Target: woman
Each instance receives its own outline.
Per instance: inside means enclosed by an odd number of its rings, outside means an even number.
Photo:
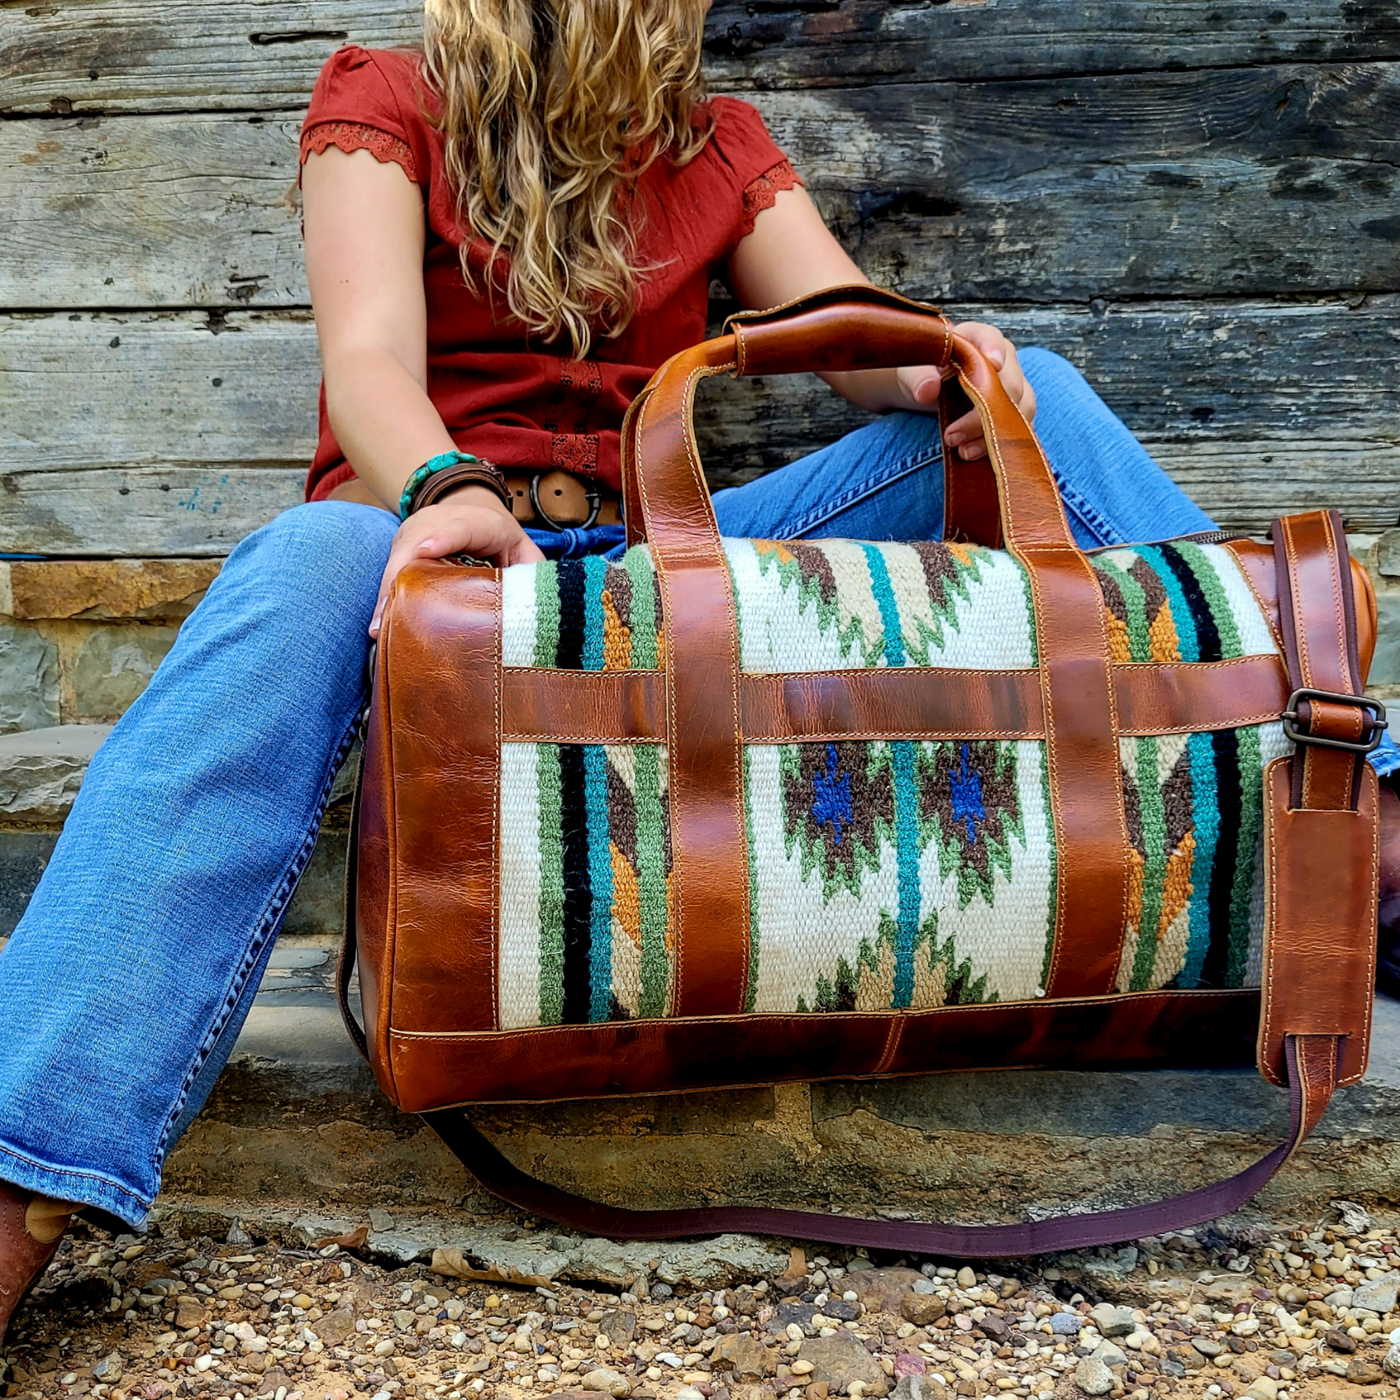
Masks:
[[[250,1006],[283,914],[312,847],[333,778],[355,736],[365,656],[388,584],[408,560],[467,552],[505,564],[618,549],[619,428],[625,407],[666,355],[703,337],[710,277],[721,274],[744,306],[767,307],[828,285],[861,280],[751,106],[703,96],[698,69],[704,0],[429,0],[425,56],[345,48],[327,62],[303,134],[306,252],[325,373],[320,438],[304,504],[240,544],[151,684],[96,757],[44,878],[0,962],[0,1329],[55,1250],[72,1211],[85,1204],[137,1225],[154,1200],[167,1150],[203,1104]],[[827,449],[713,501],[722,531],[740,537],[936,538],[943,510],[935,367],[826,375],[836,392],[884,416]],[[1210,527],[1066,362],[1042,350],[1021,354],[991,326],[966,324],[1045,443],[1082,544],[1172,536]],[[986,453],[975,417],[952,423],[945,445],[967,461]],[[453,456],[462,449],[503,464],[507,478]]]

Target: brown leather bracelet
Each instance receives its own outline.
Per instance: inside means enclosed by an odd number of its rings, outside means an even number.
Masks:
[[[495,464],[482,460],[475,462],[459,463],[436,472],[425,481],[415,494],[408,513],[414,513],[441,500],[448,492],[464,485],[480,485],[492,491],[509,513],[512,509],[511,495],[502,472]]]

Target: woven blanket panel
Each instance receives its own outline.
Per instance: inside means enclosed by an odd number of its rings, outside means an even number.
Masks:
[[[747,746],[744,757],[751,902],[747,1010],[764,1013],[882,1010],[1035,998],[1044,986],[1054,921],[1055,849],[1041,741],[858,742]],[[664,747],[506,743],[502,752],[500,1004],[503,1028],[668,1016],[673,999],[672,882]],[[1118,990],[1258,986],[1262,913],[1262,768],[1288,747],[1279,724],[1120,741],[1133,865]]]
[[[1037,997],[1044,986],[1054,929],[1056,854],[1041,741],[915,741],[749,745],[744,754],[751,911],[748,1009],[758,1014],[882,1010]],[[501,1009],[504,1028],[668,1016],[673,1006],[672,890],[666,749],[653,745],[505,744],[502,755]],[[727,540],[745,669],[762,672],[918,665],[1013,668],[1035,665],[1035,639],[1026,574],[1010,555],[977,547],[825,541],[793,544]],[[1262,921],[1262,770],[1289,747],[1278,722],[1222,732],[1121,739],[1120,752],[1132,855],[1118,990],[1258,986]],[[1278,651],[1266,618],[1229,550],[1181,542],[1117,549],[1095,556],[1115,662],[1213,661]],[[583,669],[652,669],[663,663],[658,592],[649,552],[643,545],[612,564],[596,558],[507,569],[504,576],[505,664]]]
[[[666,748],[656,745],[505,744],[502,749],[500,884],[500,1011],[502,1028],[667,1016],[672,1008],[674,951],[668,934],[672,872]]]
[[[1185,989],[1259,986],[1261,977],[1263,906],[1262,822],[1264,766],[1292,750],[1279,722],[1259,726],[1197,734],[1120,739],[1126,810],[1131,847],[1128,920],[1117,982],[1120,991],[1168,987]]]
[[[751,896],[749,1009],[758,1012],[885,1010],[1034,997],[1042,984],[1054,916],[1055,853],[1041,741],[915,742],[749,746],[745,753]]]
[[[788,543],[725,540],[740,631],[741,666],[748,672],[771,673],[896,666],[1022,668],[1037,664],[1031,593],[1024,569],[1011,555],[978,547],[936,543],[874,544],[835,540]],[[1231,553],[1220,546],[1183,543],[1115,549],[1092,558],[1111,619],[1111,641],[1116,661],[1208,660],[1276,651],[1265,617]],[[592,670],[652,669],[663,664],[659,592],[649,549],[642,544],[613,564],[599,558],[516,566],[503,576],[503,657],[506,665]]]
[[[1110,644],[1114,662],[1207,662],[1251,655],[1276,654],[1279,650],[1263,610],[1230,551],[1222,546],[1181,542],[1126,547],[1091,556],[1110,617]]]

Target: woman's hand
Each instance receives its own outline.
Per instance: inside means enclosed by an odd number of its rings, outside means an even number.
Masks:
[[[481,486],[464,485],[439,501],[411,515],[399,528],[387,562],[369,630],[372,639],[379,636],[382,614],[390,586],[400,571],[414,559],[437,559],[460,553],[490,559],[499,567],[544,560],[544,556],[492,490]]]
[[[954,326],[955,331],[978,346],[988,357],[1012,399],[1029,422],[1033,422],[1036,409],[1034,392],[1021,369],[1013,344],[1002,332],[987,324],[968,322]],[[941,385],[939,370],[933,366],[906,366],[897,371],[897,383],[907,402],[903,406],[914,411],[936,411]],[[987,451],[982,426],[974,410],[950,424],[945,435],[946,447],[956,450],[963,460],[973,460],[984,457]]]

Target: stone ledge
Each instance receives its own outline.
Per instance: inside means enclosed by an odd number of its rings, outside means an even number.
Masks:
[[[556,1184],[604,1199],[646,1207],[753,1202],[961,1219],[1015,1218],[1033,1201],[1038,1213],[1122,1204],[1191,1188],[1239,1169],[1279,1141],[1286,1123],[1286,1098],[1252,1071],[1046,1071],[964,1073],[637,1098],[492,1107],[471,1114],[512,1159]],[[331,992],[332,941],[302,939],[281,945],[229,1066],[202,1116],[171,1158],[167,1183],[179,1193],[260,1200],[313,1195],[330,1206],[367,1207],[392,1198],[430,1211],[444,1205],[490,1214],[500,1211],[418,1119],[399,1114],[379,1093],[343,1031]],[[1315,1136],[1251,1211],[1271,1215],[1313,1211],[1336,1197],[1390,1204],[1400,1172],[1400,1002],[1377,1000],[1371,1072],[1363,1085],[1340,1092]]]
[[[126,619],[177,621],[183,619],[199,601],[222,566],[222,559],[149,559],[0,561],[0,613],[22,621],[72,619],[97,620]]]
[[[65,820],[90,761],[113,727],[105,724],[52,726],[0,736],[0,816],[13,822],[58,824]]]

